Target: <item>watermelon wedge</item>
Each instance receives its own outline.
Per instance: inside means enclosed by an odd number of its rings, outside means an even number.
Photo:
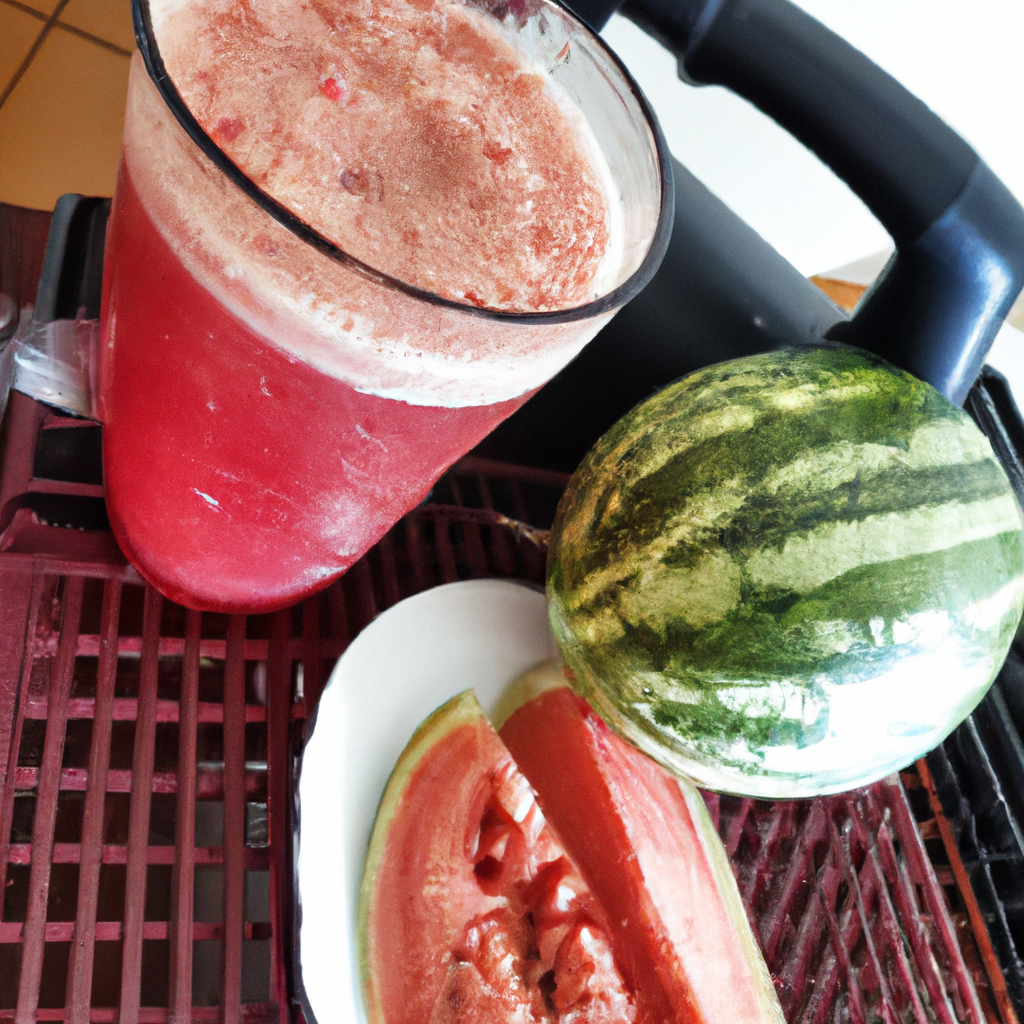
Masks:
[[[400,758],[383,797],[369,845],[359,903],[360,972],[369,1024],[625,1024],[782,1022],[781,1013],[722,850],[694,790],[693,802],[673,778],[603,730],[595,732],[586,706],[562,686],[516,709],[505,724],[506,736],[537,766],[531,769],[546,786],[563,766],[572,769],[560,777],[565,796],[549,801],[556,818],[564,806],[578,801],[584,813],[572,813],[555,826],[542,810],[534,792],[470,691],[452,699],[423,723]],[[552,736],[561,754],[548,764],[537,754]],[[637,814],[616,816],[624,799],[636,803]],[[611,740],[612,759],[593,758]]]
[[[691,783],[676,778],[614,734],[583,700],[570,691],[563,683],[528,701],[505,721],[499,734],[537,795],[542,810],[556,826],[566,848],[611,920],[613,945],[642,988],[663,990],[676,1021],[727,1022],[783,1020],[773,985],[752,932],[728,859],[700,794]]]

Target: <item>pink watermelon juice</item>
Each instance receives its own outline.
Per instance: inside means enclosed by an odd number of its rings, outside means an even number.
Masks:
[[[275,347],[196,284],[149,217],[124,166],[118,180],[118,203],[107,236],[120,255],[108,277],[108,298],[118,317],[116,358],[107,362],[104,390],[104,473],[110,522],[128,558],[163,593],[177,602],[210,610],[268,609],[289,604],[342,572],[428,491],[433,479],[528,397],[488,405],[447,408],[414,405],[361,392]]]
[[[612,203],[609,171],[579,112],[511,42],[500,25],[473,8],[444,0],[278,5],[265,0],[162,0],[151,5],[155,36],[172,81],[203,130],[256,185],[358,262],[333,260],[263,211],[188,138],[136,56],[131,73],[123,158],[108,234],[100,370],[106,494],[112,527],[131,562],[162,592],[187,606],[218,611],[266,611],[292,603],[337,577],[428,491],[435,478],[567,362],[612,314],[562,320],[476,315],[478,308],[518,314],[578,308],[616,287],[637,268],[639,247],[623,246],[621,203]]]

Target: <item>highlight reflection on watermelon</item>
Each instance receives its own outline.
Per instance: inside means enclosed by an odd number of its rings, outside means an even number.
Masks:
[[[1024,609],[1024,544],[1021,513],[1005,473],[974,423],[934,389],[872,355],[848,348],[809,348],[768,353],[706,368],[671,385],[629,413],[601,438],[575,473],[558,511],[549,555],[548,586],[550,619],[579,690],[614,729],[665,765],[710,788],[746,795],[782,798],[836,792],[879,779],[936,746],[978,703],[1001,666]]]

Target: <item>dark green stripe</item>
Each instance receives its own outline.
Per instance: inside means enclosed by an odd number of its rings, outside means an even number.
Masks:
[[[664,635],[642,623],[624,623],[625,636],[614,645],[613,659],[684,681],[706,691],[717,687],[730,679],[795,678],[835,668],[850,672],[866,654],[873,660],[879,655],[869,621],[880,616],[886,621],[883,643],[892,645],[892,622],[919,612],[944,609],[954,616],[970,603],[994,593],[1015,577],[1015,569],[1023,559],[1021,535],[1010,533],[933,553],[905,558],[882,564],[857,567],[802,597],[791,592],[760,592],[745,583],[740,607],[715,624],[697,631],[680,620],[671,620]],[[815,623],[844,623],[857,643],[843,656],[824,650]],[[956,628],[969,635],[973,630],[961,622]]]
[[[559,518],[562,522],[578,515],[580,508],[598,494],[591,523],[573,522],[573,536],[583,540],[587,549],[573,552],[578,561],[573,576],[579,580],[624,553],[664,534],[666,520],[684,508],[688,499],[726,487],[753,496],[767,472],[788,465],[812,451],[842,442],[892,445],[894,458],[906,450],[916,429],[942,418],[964,423],[965,430],[976,430],[961,412],[924,384],[908,388],[903,378],[877,374],[871,369],[872,392],[848,398],[839,409],[776,410],[750,394],[750,388],[711,387],[711,371],[700,373],[650,400],[648,413],[634,412],[609,433],[586,460],[566,497]],[[743,399],[757,410],[757,427],[746,431],[729,431],[692,445],[685,442],[687,426],[695,418]],[[645,450],[683,446],[655,471],[639,479],[631,479],[630,467],[643,460]],[[825,497],[829,508],[821,514],[821,522],[840,514],[836,506],[862,502],[867,481],[862,479],[859,494],[854,486]],[[754,499],[749,510],[751,521],[736,528],[747,535],[756,524],[759,503]],[[620,448],[627,434],[637,434],[639,424],[647,424],[641,441]],[[962,489],[953,475],[945,499],[971,493]],[[788,529],[779,514],[765,523],[778,534]],[[900,469],[896,467],[892,484],[882,483],[886,496],[897,492]],[[884,494],[870,504],[873,510],[882,509],[887,498]],[[904,497],[895,507],[902,509],[915,504]],[[800,519],[807,521],[810,505],[808,501]],[[780,509],[791,499],[781,496],[777,504]],[[609,515],[608,508],[617,500],[620,505]],[[795,386],[799,381],[786,379],[787,386]],[[772,506],[769,500],[763,508],[766,515]],[[923,500],[935,500],[933,490]]]
[[[893,467],[884,473],[857,478],[849,483],[826,491],[812,492],[785,492],[769,495],[755,489],[739,511],[721,531],[719,541],[727,550],[749,553],[758,549],[779,548],[794,535],[806,533],[829,522],[855,522],[886,513],[906,513],[917,509],[936,508],[953,501],[968,503],[1006,494],[1005,475],[993,459],[982,462],[914,471]]]

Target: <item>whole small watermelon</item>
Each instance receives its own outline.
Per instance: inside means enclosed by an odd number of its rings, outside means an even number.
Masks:
[[[753,796],[784,798],[839,791],[877,780],[936,746],[979,702],[1001,665],[1024,610],[1024,545],[1020,508],[987,440],[968,417],[931,387],[866,352],[839,347],[778,351],[705,368],[667,387],[628,414],[600,439],[575,474],[557,512],[549,555],[548,586],[550,618],[577,687],[613,728],[667,767],[713,789]]]

